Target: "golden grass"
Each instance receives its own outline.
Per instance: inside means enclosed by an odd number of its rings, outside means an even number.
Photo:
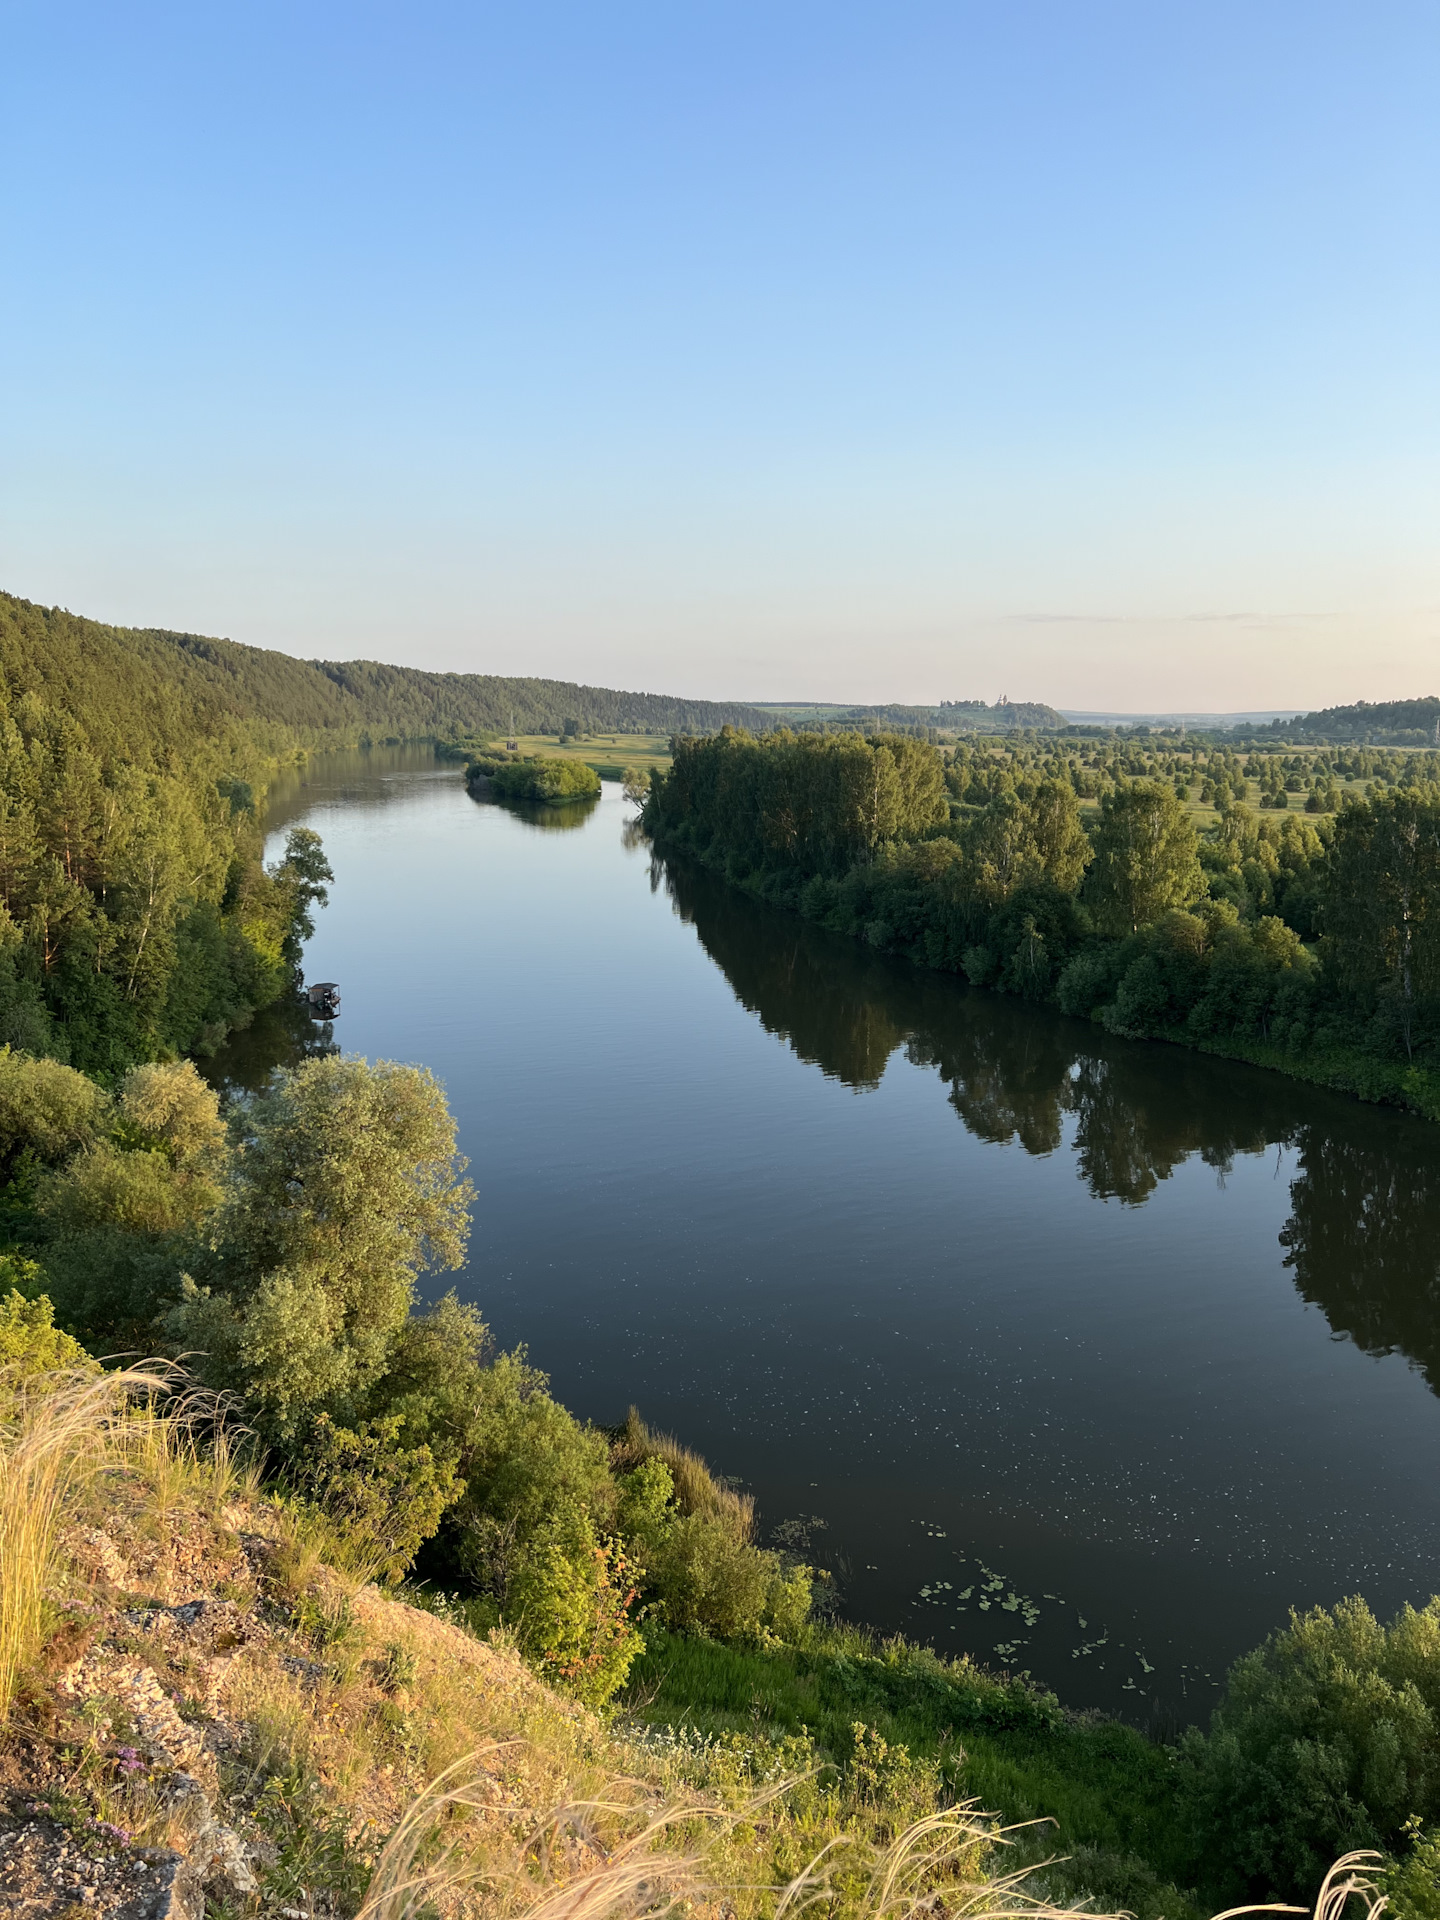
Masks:
[[[1388,1897],[1377,1884],[1367,1863],[1382,1861],[1382,1856],[1372,1850],[1356,1850],[1346,1854],[1335,1862],[1326,1875],[1312,1909],[1280,1903],[1234,1907],[1214,1916],[1214,1920],[1237,1920],[1238,1916],[1260,1913],[1284,1913],[1310,1915],[1312,1920],[1340,1920],[1352,1898],[1360,1900],[1364,1907],[1364,1920],[1377,1920],[1388,1904]]]
[[[776,1783],[741,1806],[729,1809],[685,1801],[645,1809],[629,1831],[605,1847],[590,1816],[635,1814],[634,1791],[626,1799],[566,1805],[546,1818],[546,1831],[574,1830],[597,1860],[549,1889],[518,1872],[507,1883],[491,1877],[479,1911],[520,1915],[531,1920],[655,1920],[677,1908],[731,1915],[759,1904],[772,1920],[793,1920],[815,1909],[854,1915],[856,1920],[917,1920],[921,1914],[988,1916],[990,1920],[1063,1920],[1077,1909],[1060,1908],[1024,1890],[1033,1866],[997,1876],[980,1870],[994,1848],[1007,1844],[1008,1833],[972,1803],[932,1814],[910,1824],[876,1857],[858,1902],[838,1889],[833,1870],[851,1837],[835,1833],[786,1881],[771,1885],[741,1883],[724,1870],[735,1862],[705,1840],[705,1828],[718,1829],[724,1840],[738,1828],[756,1828],[800,1781]],[[426,1907],[446,1913],[483,1878],[452,1843],[422,1858],[445,1814],[478,1804],[465,1784],[463,1761],[433,1782],[402,1817],[378,1861],[357,1920],[411,1920]],[[692,1836],[688,1847],[673,1844],[687,1828]]]
[[[651,1457],[661,1460],[671,1471],[677,1503],[683,1513],[713,1513],[729,1519],[740,1537],[751,1541],[754,1533],[754,1498],[728,1487],[713,1474],[704,1458],[668,1434],[650,1429],[634,1406],[629,1409],[625,1424],[612,1438],[612,1459],[617,1471],[627,1472]]]
[[[163,1392],[169,1384],[165,1370],[151,1366],[105,1374],[89,1368],[0,1379],[0,1657],[0,1722],[7,1718],[20,1674],[38,1654],[44,1638],[47,1592],[57,1572],[60,1514],[79,1484],[116,1458],[117,1443],[123,1447],[132,1437],[125,1429],[123,1410],[131,1394]]]

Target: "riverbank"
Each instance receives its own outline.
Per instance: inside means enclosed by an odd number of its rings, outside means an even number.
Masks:
[[[443,1596],[381,1591],[335,1553],[335,1536],[306,1504],[269,1492],[230,1453],[199,1448],[187,1422],[124,1412],[122,1391],[74,1375],[35,1378],[0,1430],[0,1514],[13,1582],[16,1505],[26,1493],[43,1496],[29,1572],[47,1582],[47,1608],[16,1635],[0,1634],[5,1684],[0,1696],[0,1878],[33,1919],[180,1920],[184,1914],[300,1912],[325,1920],[422,1911],[453,1920],[506,1916],[664,1911],[679,1900],[701,1915],[763,1920],[798,1875],[790,1899],[822,1893],[836,1920],[884,1920],[895,1908],[875,1898],[875,1877],[893,1873],[907,1894],[963,1910],[1000,1903],[1046,1920],[1066,1878],[1063,1868],[1006,1886],[1016,1866],[993,1816],[952,1800],[964,1763],[952,1746],[948,1768],[861,1725],[835,1757],[803,1733],[754,1719],[742,1737],[705,1739],[628,1714],[600,1718],[533,1675],[503,1632],[478,1637]]]
[[[1440,1073],[1434,1069],[1380,1059],[1354,1046],[1335,1045],[1301,1054],[1270,1041],[1237,1036],[1196,1035],[1177,1027],[1152,1032],[1105,1019],[1103,1008],[1088,1012],[1097,1025],[1119,1038],[1153,1040],[1215,1057],[1249,1064],[1371,1103],[1396,1107],[1430,1121],[1440,1121]],[[767,872],[737,875],[725,858],[699,851],[691,844],[662,832],[651,835],[657,851],[668,858],[691,860],[751,899],[811,921],[828,931],[848,935],[867,947],[905,960],[928,972],[956,974],[969,985],[1002,992],[989,981],[968,976],[963,963],[931,959],[925,945],[902,929],[893,931],[873,920],[857,926],[834,914],[825,895],[806,897],[805,889]],[[1023,996],[1074,1013],[1055,993]]]
[[[643,819],[658,849],[692,856],[753,896],[931,969],[1094,1021],[1119,1037],[1157,1039],[1264,1066],[1370,1100],[1440,1119],[1440,930],[1418,904],[1440,876],[1440,786],[1393,787],[1317,823],[1288,811],[1260,816],[1229,802],[1215,834],[1200,840],[1176,781],[1119,774],[1100,792],[1098,818],[1083,818],[1078,788],[1093,783],[1089,771],[1053,757],[1032,765],[962,768],[916,739],[776,734],[759,740],[729,731],[701,740],[679,740],[671,773],[653,783]]]

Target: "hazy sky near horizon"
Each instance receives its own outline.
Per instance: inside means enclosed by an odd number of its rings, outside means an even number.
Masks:
[[[1307,706],[1440,690],[1440,15],[1429,0],[1013,0],[1000,4],[764,0],[434,5],[11,5],[1,8],[0,222],[10,282],[0,315],[0,587],[107,619],[209,632],[301,654],[558,676],[708,696],[837,699],[1033,698],[1090,708]]]

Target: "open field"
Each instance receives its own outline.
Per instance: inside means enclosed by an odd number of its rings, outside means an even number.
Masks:
[[[617,732],[589,734],[562,745],[555,735],[523,734],[515,736],[520,754],[548,758],[575,759],[592,766],[604,777],[618,777],[625,767],[668,769],[671,763],[669,736]],[[501,752],[506,746],[506,735],[498,734],[485,743]]]

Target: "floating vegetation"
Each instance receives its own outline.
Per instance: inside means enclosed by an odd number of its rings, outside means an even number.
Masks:
[[[932,1580],[920,1588],[917,1600],[910,1603],[936,1607],[953,1606],[957,1612],[968,1612],[972,1603],[979,1612],[998,1610],[1014,1617],[1017,1624],[1033,1631],[1041,1622],[1042,1601],[1067,1609],[1072,1605],[1061,1595],[1045,1591],[1038,1600],[1020,1591],[1000,1572],[977,1558],[969,1562],[977,1571],[968,1584],[957,1590],[949,1580]],[[1088,1618],[1076,1608],[1073,1615],[1082,1638],[1071,1649],[1071,1659],[1091,1658],[1113,1645],[1108,1628],[1092,1636]],[[1116,1652],[1132,1654],[1139,1667],[1139,1675],[1129,1675],[1119,1682],[1122,1692],[1144,1692],[1144,1681],[1157,1670],[1142,1651],[1114,1642]],[[1031,1644],[1029,1638],[1016,1636],[993,1644],[994,1655],[1009,1663],[1020,1649]],[[1182,1664],[1181,1687],[1184,1692],[1187,1681],[1199,1682],[1202,1670]],[[924,1520],[917,1522],[931,1539],[945,1539],[945,1531]],[[1103,1657],[1096,1661],[1095,1671],[1104,1672],[1107,1666]],[[965,1564],[969,1557],[955,1549],[953,1558]]]

